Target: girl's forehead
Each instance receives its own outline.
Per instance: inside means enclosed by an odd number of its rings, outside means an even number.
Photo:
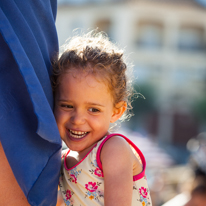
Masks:
[[[108,83],[104,77],[105,76],[103,76],[96,72],[91,72],[87,70],[73,68],[71,69],[70,69],[61,74],[59,81],[60,90],[69,86],[69,87],[82,86],[82,85],[92,89],[93,88],[97,86],[101,91],[99,91],[100,93],[104,91],[101,89],[100,88],[106,88],[106,92],[111,94],[112,96],[112,93],[108,84]],[[72,82],[72,84],[69,84],[69,82]],[[81,84],[84,83],[86,84]],[[78,84],[80,85],[75,85]],[[84,89],[83,87],[82,89]]]
[[[76,73],[76,70],[75,73],[71,72],[67,72],[62,75],[59,86],[57,90],[57,97],[62,99],[73,98],[77,98],[81,97],[82,102],[83,101],[87,98],[97,101],[94,99],[97,98],[99,102],[100,101],[112,102],[113,104],[113,98],[111,92],[110,92],[108,87],[105,83],[105,82],[101,80],[101,78],[97,79],[93,74],[89,74],[85,75],[85,73]]]
[[[92,78],[93,79],[99,83],[103,83],[104,85],[108,87],[108,83],[104,77],[104,75],[101,75],[103,74],[99,72],[89,67],[90,68],[72,68],[68,70],[66,70],[63,74],[62,73],[60,77],[62,80],[62,77],[69,76],[73,78],[78,81],[84,81],[84,80],[88,81]],[[60,82],[61,84],[61,79]]]

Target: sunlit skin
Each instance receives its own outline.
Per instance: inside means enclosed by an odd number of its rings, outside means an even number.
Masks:
[[[80,155],[86,153],[93,147],[95,143],[106,135],[108,131],[110,123],[116,121],[116,117],[115,113],[116,109],[114,106],[112,96],[104,82],[90,74],[88,75],[83,73],[79,75],[78,71],[76,69],[72,74],[68,72],[61,76],[61,82],[57,89],[55,99],[55,108],[54,112],[61,138],[72,151],[77,151]],[[81,132],[88,132],[81,138],[73,138],[70,134],[70,130]],[[78,73],[78,77],[74,74],[77,72]]]

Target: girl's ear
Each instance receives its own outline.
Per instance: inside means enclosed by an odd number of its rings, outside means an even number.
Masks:
[[[127,108],[127,103],[125,101],[121,101],[115,105],[112,116],[110,122],[113,123],[119,119],[123,114],[126,110]]]

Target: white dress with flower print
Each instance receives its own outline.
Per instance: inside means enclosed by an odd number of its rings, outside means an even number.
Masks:
[[[66,165],[66,157],[70,151],[63,152],[62,161],[61,172],[59,181],[59,185],[60,189],[65,205],[72,206],[104,206],[104,177],[101,164],[100,157],[101,148],[107,140],[113,136],[122,136],[131,146],[138,157],[143,166],[143,170],[140,174],[133,176],[133,187],[132,206],[152,206],[151,200],[148,187],[146,178],[145,173],[146,164],[145,159],[142,153],[136,146],[136,145],[123,135],[119,134],[110,134],[99,141],[83,159],[76,165],[72,168],[68,169]]]

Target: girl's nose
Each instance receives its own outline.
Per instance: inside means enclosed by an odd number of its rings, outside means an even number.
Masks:
[[[80,125],[85,123],[85,118],[83,113],[79,111],[74,111],[70,119],[72,124]]]

